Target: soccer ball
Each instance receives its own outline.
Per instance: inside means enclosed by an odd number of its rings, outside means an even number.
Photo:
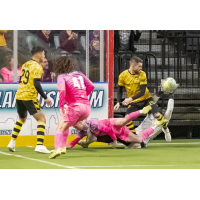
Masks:
[[[176,84],[176,82],[173,78],[169,77],[165,79],[161,79],[161,91],[165,92],[166,93],[171,93],[180,85]]]

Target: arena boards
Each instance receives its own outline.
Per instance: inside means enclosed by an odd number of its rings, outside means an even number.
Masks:
[[[9,142],[13,127],[18,118],[15,95],[18,88],[18,84],[1,84],[0,93],[0,147],[5,147]],[[48,83],[46,84],[42,84],[42,88],[49,98],[51,98],[53,103],[51,107],[47,106],[42,98],[38,94],[38,100],[40,100],[43,111],[45,113],[46,121],[46,127],[45,135],[46,133],[44,144],[46,146],[53,146],[54,142],[54,134],[60,117],[59,110],[59,94],[57,88],[57,84]],[[89,119],[93,118],[104,119],[108,119],[108,83],[94,83],[95,88],[89,97],[92,109]],[[28,114],[27,122],[23,126],[18,139],[15,146],[36,146],[36,136],[37,122],[33,117]],[[74,128],[70,128],[69,142],[74,139],[76,133]]]

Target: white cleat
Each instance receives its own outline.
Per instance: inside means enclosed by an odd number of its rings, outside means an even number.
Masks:
[[[82,140],[77,143],[84,148],[88,148],[89,144],[88,145],[86,141],[82,141]]]
[[[165,135],[165,139],[167,142],[171,142],[171,135],[169,130],[168,127],[166,129],[162,128],[162,132],[163,131]]]
[[[9,151],[14,152],[15,152],[15,142],[12,138],[11,140],[7,147],[9,150]]]
[[[88,128],[87,133],[86,143],[88,144],[88,145],[92,143],[97,141],[97,137],[96,137],[93,135],[92,134]]]
[[[113,141],[111,144],[113,149],[115,149],[117,144],[117,140]]]
[[[47,149],[45,146],[41,145],[37,145],[35,149],[36,152],[48,154],[48,153],[52,153],[48,150]]]

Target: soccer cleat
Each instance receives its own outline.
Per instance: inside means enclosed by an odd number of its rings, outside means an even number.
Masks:
[[[15,152],[15,142],[12,138],[11,140],[7,147],[9,150],[9,151],[14,152]]]
[[[141,148],[146,148],[148,143],[150,139],[149,137],[141,143]]]
[[[111,144],[113,149],[115,149],[117,144],[117,140],[113,141]]]
[[[85,141],[81,141],[77,143],[84,148],[88,148],[89,144]]]
[[[141,148],[141,144],[139,143],[132,143],[129,145],[124,147],[127,149],[137,149]]]
[[[165,139],[167,142],[171,142],[171,135],[169,130],[167,126],[166,130],[165,128],[162,128],[162,132],[163,131],[165,135]]]
[[[61,149],[61,154],[66,154],[66,147],[61,148],[62,150]],[[51,153],[55,152],[55,149],[50,151]]]
[[[66,147],[63,147],[61,151],[61,154],[66,154]]]
[[[52,150],[51,149],[50,153],[53,153],[55,150],[56,149]]]
[[[46,153],[44,154],[52,153],[48,150],[47,149],[45,146],[41,145],[37,145],[35,149],[36,152],[41,153]]]
[[[164,126],[169,122],[166,118],[165,120],[163,116],[162,120],[157,121],[159,120],[156,120],[151,123],[153,124],[151,125]]]
[[[53,151],[49,157],[51,159],[53,159],[61,155],[62,149],[63,148],[58,148],[58,149]]]
[[[97,137],[96,137],[93,135],[92,134],[88,128],[87,133],[86,143],[88,144],[88,145],[92,143],[97,141]]]
[[[149,105],[145,107],[142,109],[142,114],[146,114],[153,108]]]

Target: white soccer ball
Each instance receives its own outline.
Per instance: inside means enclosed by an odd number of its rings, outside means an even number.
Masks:
[[[161,90],[165,92],[166,93],[171,93],[179,86],[173,78],[169,77],[165,79],[162,79],[161,82]]]

